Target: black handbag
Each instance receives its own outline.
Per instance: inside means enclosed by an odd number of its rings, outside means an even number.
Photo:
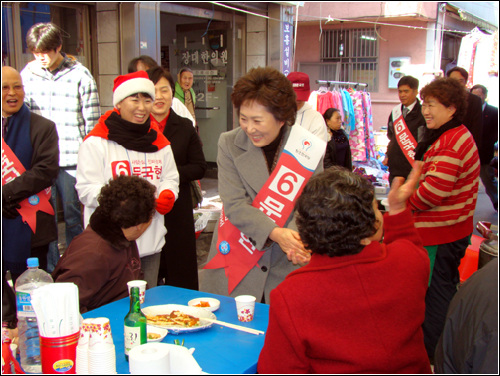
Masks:
[[[194,209],[198,208],[201,204],[203,200],[203,197],[201,187],[199,181],[192,181],[188,184],[190,184],[190,188],[193,205],[193,209]]]

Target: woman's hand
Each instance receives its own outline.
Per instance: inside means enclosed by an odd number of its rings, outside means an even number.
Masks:
[[[390,191],[388,195],[389,215],[394,215],[403,212],[406,208],[406,202],[412,195],[415,190],[420,177],[423,166],[423,162],[419,161],[415,161],[412,170],[409,175],[406,181],[401,177],[397,177],[393,180]]]
[[[270,239],[279,244],[279,245],[282,250],[287,256],[288,260],[292,262],[295,266],[298,264],[302,266],[306,265],[310,260],[311,255],[310,251],[306,250],[303,244],[297,231],[291,229],[285,228],[276,227],[269,236]]]

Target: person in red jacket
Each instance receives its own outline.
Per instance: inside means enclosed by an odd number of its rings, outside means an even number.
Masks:
[[[430,364],[426,353],[421,326],[424,320],[425,296],[429,274],[429,261],[420,237],[413,224],[412,215],[406,204],[419,178],[421,163],[417,162],[406,183],[402,177],[395,177],[389,196],[389,213],[381,216],[371,183],[364,178],[338,166],[331,167],[309,181],[296,205],[298,231],[306,247],[313,252],[309,264],[289,274],[284,281],[271,292],[268,330],[258,363],[258,373],[321,373],[325,374],[404,373],[431,373]]]

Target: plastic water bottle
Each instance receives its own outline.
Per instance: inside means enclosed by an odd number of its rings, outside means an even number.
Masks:
[[[21,364],[24,371],[28,373],[42,373],[40,352],[39,331],[36,316],[31,303],[31,295],[33,291],[42,286],[53,282],[51,275],[44,271],[38,268],[39,264],[38,258],[29,258],[27,261],[28,270],[19,276],[15,283],[17,310],[19,338],[19,345]]]

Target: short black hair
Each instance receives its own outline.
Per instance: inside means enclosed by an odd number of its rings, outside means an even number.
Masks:
[[[339,112],[340,113],[339,109],[335,108],[329,108],[324,112],[323,117],[325,121],[325,122],[331,118],[335,112]]]
[[[57,50],[62,44],[62,33],[60,28],[56,25],[50,22],[45,23],[38,23],[32,26],[27,32],[26,41],[28,49],[31,53],[43,53]]]
[[[399,81],[397,87],[398,85],[398,88],[403,85],[407,85],[408,86],[412,89],[414,90],[418,90],[419,84],[419,80],[415,78],[412,76],[403,76]]]
[[[132,73],[137,71],[137,66],[140,61],[150,69],[159,66],[157,62],[151,57],[147,55],[142,55],[140,56],[135,58],[130,61],[128,67],[128,73]]]
[[[470,91],[472,92],[473,90],[480,89],[483,93],[485,97],[487,97],[488,91],[488,89],[483,85],[477,84],[473,86]]]
[[[365,177],[355,174],[340,166],[332,166],[309,180],[296,203],[296,222],[301,239],[306,248],[317,254],[326,254],[331,257],[341,256],[360,253],[364,247],[361,243],[363,239],[368,238],[376,233],[376,217],[373,206],[374,195],[374,187]]]
[[[451,69],[447,72],[447,77],[450,77],[451,74],[456,71],[457,72],[461,73],[460,74],[465,80],[466,82],[468,79],[468,73],[464,68],[460,67],[455,67]]]
[[[145,179],[137,176],[133,176],[119,175],[102,187],[98,199],[100,213],[121,228],[127,228],[148,222],[155,213],[156,205],[156,201],[155,197],[156,187]]]
[[[267,67],[258,67],[252,69],[238,80],[234,86],[231,95],[231,100],[239,115],[242,104],[247,101],[252,102],[254,101],[264,106],[274,117],[278,121],[283,121],[286,125],[293,126],[295,122],[297,109],[296,99],[296,95],[291,82],[279,70],[269,66]]]
[[[175,91],[175,83],[173,78],[169,71],[159,66],[153,68],[151,68],[146,71],[148,75],[150,80],[156,85],[158,82],[162,77],[166,79],[169,83],[173,92]]]

